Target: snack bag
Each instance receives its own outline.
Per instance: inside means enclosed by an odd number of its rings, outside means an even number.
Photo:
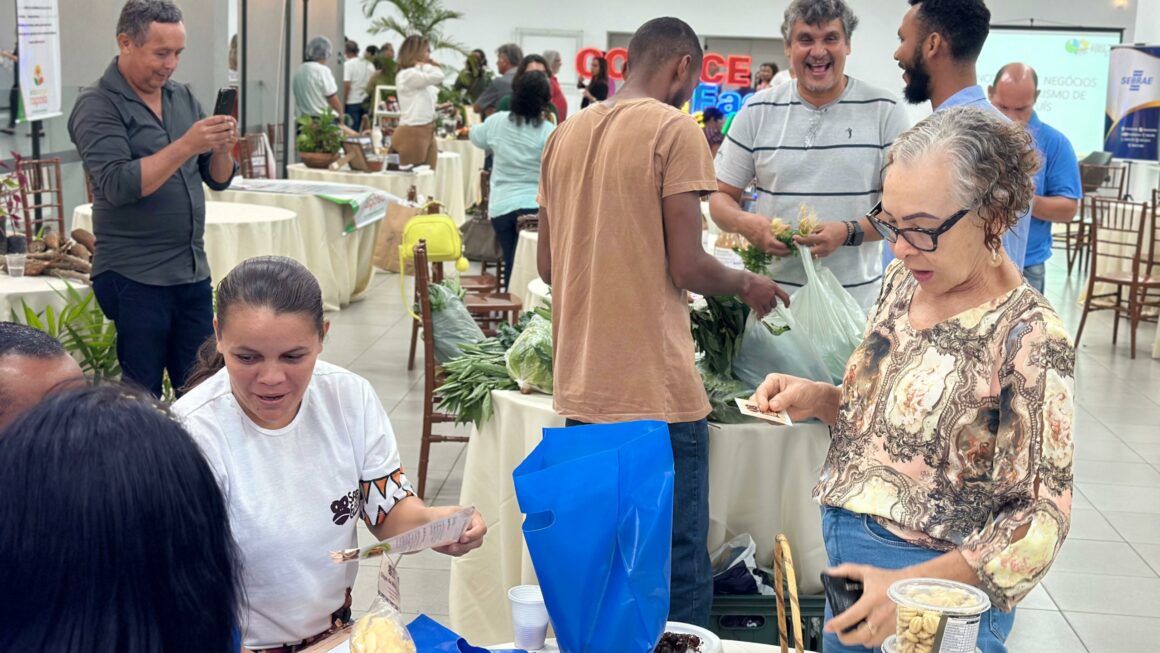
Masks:
[[[351,653],[416,653],[417,649],[410,634],[400,618],[399,613],[386,601],[378,597],[373,604],[370,611],[356,622],[351,635],[350,646]]]

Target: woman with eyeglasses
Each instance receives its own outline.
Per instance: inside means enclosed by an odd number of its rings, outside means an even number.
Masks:
[[[985,653],[1004,652],[1017,605],[1046,574],[1069,529],[1072,500],[1072,448],[1074,349],[1057,313],[1027,283],[1002,248],[1001,237],[1027,209],[1035,190],[1030,176],[1040,164],[1028,133],[1016,124],[977,109],[957,108],[934,114],[896,139],[886,160],[882,202],[867,216],[898,258],[887,270],[881,294],[869,318],[862,345],[851,356],[841,387],[772,373],[756,392],[761,409],[788,410],[793,420],[817,418],[831,426],[832,442],[814,496],[822,506],[822,528],[832,575],[863,582],[863,597],[837,616],[827,605],[824,648],[828,653],[870,651],[895,631],[896,610],[886,591],[897,579],[938,577],[977,586],[989,596],[992,608],[982,616],[977,644]]]

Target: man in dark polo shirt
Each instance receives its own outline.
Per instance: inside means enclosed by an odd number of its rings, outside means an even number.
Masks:
[[[160,396],[166,369],[175,389],[183,385],[200,345],[213,334],[210,274],[204,248],[205,201],[202,182],[217,190],[227,188],[236,170],[230,151],[236,140],[236,123],[231,116],[205,116],[188,86],[169,80],[187,43],[180,9],[171,0],[127,0],[116,27],[119,54],[96,83],[81,92],[69,120],[69,131],[92,181],[94,230],[98,242],[93,264],[93,288],[99,304],[118,330],[117,352],[125,377]]]

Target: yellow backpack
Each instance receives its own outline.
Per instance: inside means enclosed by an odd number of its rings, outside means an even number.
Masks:
[[[421,240],[426,242],[428,262],[455,262],[456,270],[462,273],[468,269],[470,262],[464,257],[460,232],[450,216],[439,214],[426,214],[413,217],[405,225],[399,250],[400,262],[400,287],[404,302],[414,319],[420,319],[412,310],[406,300],[404,271],[413,266],[414,258],[414,248]]]

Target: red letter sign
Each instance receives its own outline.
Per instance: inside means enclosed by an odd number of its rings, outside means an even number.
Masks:
[[[706,83],[713,84],[721,84],[725,79],[725,69],[726,59],[720,55],[715,53],[704,53],[701,75],[701,80]],[[712,64],[716,64],[719,69],[711,75],[709,71]]]
[[[614,80],[622,80],[624,66],[628,59],[628,54],[626,48],[614,48],[609,50],[605,56],[607,61],[609,77]]]
[[[728,57],[728,76],[725,83],[732,86],[744,87],[750,85],[749,73],[751,61],[751,56],[732,55]]]

